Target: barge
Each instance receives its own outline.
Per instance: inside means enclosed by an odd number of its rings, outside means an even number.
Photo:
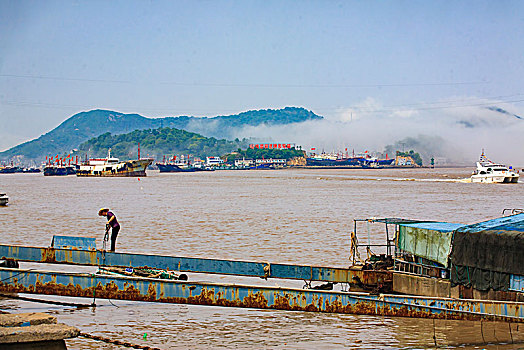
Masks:
[[[498,301],[512,301],[524,305],[524,209],[512,209],[510,215],[470,225],[454,223],[419,220],[409,220],[397,218],[375,218],[354,220],[354,230],[351,241],[351,258],[354,265],[361,265],[368,269],[386,269],[392,273],[392,292],[400,294],[413,294],[432,297],[450,297],[458,300],[467,299]],[[385,225],[385,244],[372,244],[369,239],[364,243],[359,243],[357,229],[364,223],[369,231],[369,224],[380,223]],[[380,250],[380,254],[374,254],[374,250]],[[367,259],[361,258],[365,251]]]
[[[391,167],[396,165],[396,158],[388,158],[386,154],[386,159],[381,159],[367,155],[353,156],[351,157],[347,155],[339,154],[331,154],[324,153],[317,155],[313,155],[306,158],[306,165],[309,167],[318,167],[341,168],[374,168]]]
[[[96,249],[95,238],[54,236],[50,247],[39,247],[0,245],[0,259],[42,263],[99,266],[100,274],[49,271],[36,269],[21,269],[13,262],[0,267],[0,292],[27,293],[130,300],[154,302],[303,311],[463,320],[498,321],[524,324],[524,211],[512,210],[511,215],[471,225],[391,218],[356,219],[351,237],[351,267],[330,267],[261,262],[111,252]],[[237,284],[235,276],[304,281],[304,287],[277,287],[271,283]],[[228,275],[234,283],[198,281],[191,273]],[[370,226],[376,223],[385,224],[385,243],[381,244],[370,239]],[[131,274],[140,268],[149,269],[154,275],[143,276]],[[368,230],[367,240],[359,236],[357,228],[365,224]],[[181,272],[188,273],[187,278],[179,278]],[[164,270],[169,278],[160,278]]]

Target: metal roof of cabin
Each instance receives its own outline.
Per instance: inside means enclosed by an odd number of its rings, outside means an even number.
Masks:
[[[488,230],[492,231],[496,230],[503,231],[511,231],[524,232],[524,213],[519,214],[490,220],[470,225],[466,225],[457,230],[463,232],[476,233]]]
[[[450,232],[454,231],[459,228],[464,226],[464,224],[453,223],[443,222],[420,222],[418,223],[403,223],[398,225],[400,226],[411,227],[421,229],[431,230],[441,232]]]

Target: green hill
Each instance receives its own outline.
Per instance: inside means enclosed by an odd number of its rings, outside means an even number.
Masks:
[[[247,147],[248,142],[245,138],[243,141],[229,141],[224,139],[208,138],[198,134],[178,129],[168,127],[156,129],[138,130],[125,134],[113,135],[106,133],[82,143],[79,147],[78,153],[82,158],[86,153],[91,157],[99,157],[106,156],[109,148],[111,148],[111,155],[119,158],[126,159],[137,159],[137,153],[138,143],[140,143],[142,157],[153,157],[159,160],[165,155],[171,156],[177,154],[191,155],[200,157],[213,156],[219,156],[240,148]]]
[[[137,130],[154,129],[167,127],[181,129],[198,133],[207,137],[230,138],[234,131],[245,126],[276,125],[298,123],[310,120],[317,120],[323,118],[303,108],[287,107],[282,109],[274,110],[270,109],[249,111],[235,115],[199,118],[186,116],[158,118],[147,118],[137,114],[127,114],[105,110],[94,110],[75,114],[54,129],[34,140],[26,142],[0,153],[0,160],[7,160],[15,156],[21,155],[27,160],[41,160],[47,155],[52,155],[68,153],[73,149],[78,148],[81,143],[105,133],[111,133],[112,135],[128,133]]]

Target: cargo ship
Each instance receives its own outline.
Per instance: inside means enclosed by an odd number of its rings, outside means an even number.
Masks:
[[[375,157],[371,157],[366,154],[362,155],[344,156],[342,154],[322,153],[323,154],[316,155],[306,158],[306,162],[307,166],[332,167],[343,167],[366,168],[376,168],[395,165],[395,160],[387,157],[384,159],[379,159]]]
[[[185,160],[182,156],[179,160],[175,155],[171,160],[167,161],[165,155],[163,161],[155,163],[161,173],[170,172],[194,172],[200,170],[195,167],[191,166],[188,156]]]
[[[184,167],[180,165],[173,163],[156,163],[156,165],[161,173],[170,172],[194,172],[199,170],[199,169],[192,167]]]
[[[214,169],[205,165],[201,160],[195,159],[192,163],[189,159],[189,156],[185,158],[183,156],[178,159],[175,155],[171,160],[167,161],[165,155],[163,161],[155,163],[161,173],[172,172],[176,173],[179,172],[192,172],[209,171],[213,171]]]
[[[146,169],[154,160],[150,158],[139,159],[135,160],[121,161],[118,158],[112,157],[109,149],[107,158],[96,158],[87,160],[80,165],[76,171],[76,175],[80,177],[121,177],[146,176]]]

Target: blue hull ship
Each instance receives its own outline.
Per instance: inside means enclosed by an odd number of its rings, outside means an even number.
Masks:
[[[335,159],[326,159],[310,158],[306,158],[307,165],[310,166],[361,166],[363,163],[365,159],[363,158],[357,158]]]
[[[310,158],[306,158],[306,162],[307,166],[332,167],[345,167],[364,168],[381,167],[386,166],[391,166],[395,164],[395,159],[382,159],[358,157],[342,158],[338,159],[320,158],[312,157]]]
[[[167,163],[164,164],[160,163],[156,163],[161,173],[168,172],[193,172],[197,171],[197,168],[193,168],[189,167],[187,168],[183,168],[175,164],[171,164]]]
[[[66,167],[54,166],[46,166],[44,169],[43,174],[44,172],[44,176],[64,176],[68,175],[68,171]]]

